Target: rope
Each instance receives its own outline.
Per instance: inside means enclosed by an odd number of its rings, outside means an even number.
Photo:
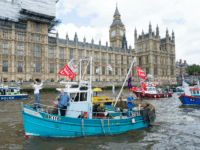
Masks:
[[[84,131],[84,120],[81,120],[82,124],[82,130],[83,136],[85,136]]]
[[[108,128],[111,135],[112,135],[111,130],[110,132],[109,121],[109,117],[108,119]]]
[[[101,120],[102,128],[105,136],[105,132],[103,120],[102,118]]]

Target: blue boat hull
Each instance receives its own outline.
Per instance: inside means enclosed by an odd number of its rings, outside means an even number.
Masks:
[[[134,116],[135,123],[132,123],[132,118],[118,119],[92,119],[74,118],[58,116],[58,115],[49,114],[37,111],[34,110],[29,107],[24,107],[24,109],[22,112],[24,127],[26,136],[32,136],[53,137],[68,137],[68,138],[85,136],[98,135],[107,135],[123,133],[128,131],[137,129],[144,128],[150,125],[150,123],[148,122],[144,123],[143,116],[135,117]]]
[[[28,95],[26,94],[22,95],[4,95],[0,96],[0,100],[10,100],[19,99],[23,99],[28,98]]]
[[[200,97],[189,96],[187,95],[183,95],[179,97],[179,98],[182,103],[182,104],[187,105],[200,105]]]

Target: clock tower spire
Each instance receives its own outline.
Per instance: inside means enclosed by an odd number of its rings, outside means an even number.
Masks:
[[[110,27],[109,35],[110,37],[110,45],[111,47],[115,47],[122,48],[122,45],[123,37],[125,33],[125,27],[121,20],[121,16],[118,9],[117,5],[116,4],[116,9],[113,17],[113,21]]]

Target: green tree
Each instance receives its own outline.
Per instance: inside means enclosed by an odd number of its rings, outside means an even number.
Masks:
[[[191,65],[189,65],[186,70],[189,75],[193,75],[191,74],[195,75],[195,72],[199,73],[197,74],[200,75],[200,66],[195,64]]]

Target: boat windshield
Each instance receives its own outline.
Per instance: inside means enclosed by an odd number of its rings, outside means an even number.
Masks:
[[[83,93],[72,94],[71,92],[70,97],[74,98],[74,102],[87,101],[87,92],[81,92]]]

